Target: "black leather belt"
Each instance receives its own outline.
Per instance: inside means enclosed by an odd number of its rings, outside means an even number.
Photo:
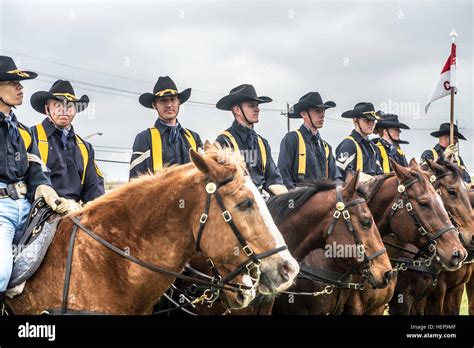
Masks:
[[[12,183],[8,184],[6,188],[0,188],[0,198],[5,198],[9,197],[16,200],[22,198],[24,198],[26,193],[26,186],[24,182],[20,182],[16,183]]]

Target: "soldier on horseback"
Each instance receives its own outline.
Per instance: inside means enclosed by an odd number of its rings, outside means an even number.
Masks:
[[[254,87],[249,84],[243,84],[232,89],[229,94],[219,100],[215,107],[221,110],[231,111],[235,119],[231,126],[218,136],[216,141],[224,147],[231,147],[236,151],[240,151],[244,156],[247,168],[254,183],[260,191],[263,189],[267,192],[276,195],[287,191],[279,171],[271,155],[271,149],[268,141],[256,133],[254,125],[259,122],[259,115],[260,113],[259,104],[272,102],[271,98],[264,96],[258,96]]]
[[[37,142],[40,155],[45,165],[50,171],[50,177],[54,188],[60,195],[68,199],[69,211],[79,210],[82,205],[78,202],[86,203],[104,194],[104,179],[95,162],[94,151],[91,144],[83,140],[75,131],[72,124],[76,114],[85,110],[89,102],[88,96],[84,95],[80,98],[76,96],[70,81],[57,80],[48,91],[40,91],[33,94],[30,101],[33,109],[47,116],[43,121],[32,128]]]
[[[440,125],[439,130],[431,133],[431,136],[438,138],[438,143],[431,149],[424,151],[421,157],[421,162],[423,163],[428,159],[436,161],[440,157],[443,155],[447,160],[453,159],[453,162],[457,164],[463,175],[463,180],[467,183],[471,183],[471,178],[465,167],[464,162],[460,156],[457,146],[459,139],[466,140],[466,138],[459,132],[458,127],[454,124],[454,143],[449,145],[450,127],[450,123],[444,123]]]
[[[189,153],[190,148],[196,150],[203,147],[200,136],[195,132],[183,127],[177,119],[181,105],[185,103],[189,98],[191,94],[191,89],[189,88],[179,92],[175,84],[171,78],[167,76],[163,77],[160,76],[153,89],[153,93],[145,93],[140,96],[139,101],[142,106],[156,110],[158,117],[153,127],[146,129],[137,135],[134,142],[130,166],[130,179],[146,173],[149,171],[155,172],[162,169],[167,164],[184,164],[190,162]]]
[[[391,114],[385,114],[376,124],[374,133],[376,133],[381,137],[377,139],[373,139],[373,141],[378,147],[381,158],[381,163],[384,173],[388,173],[392,171],[389,158],[393,160],[397,163],[405,167],[408,167],[408,162],[404,152],[400,149],[400,144],[408,144],[408,142],[400,139],[401,129],[410,129],[407,125],[400,122],[397,115]]]
[[[319,179],[343,180],[337,166],[331,147],[326,141],[322,140],[319,129],[323,127],[326,109],[336,107],[335,103],[331,101],[323,102],[319,92],[309,92],[300,98],[299,102],[293,106],[293,112],[288,115],[289,118],[303,118],[303,125],[296,131],[288,133],[281,141],[278,165],[283,178],[284,183],[288,189],[294,188],[296,184],[306,182],[313,182]]]
[[[348,170],[357,170],[369,175],[378,175],[383,173],[381,166],[377,146],[367,137],[373,133],[376,121],[380,119],[380,113],[376,112],[372,103],[360,102],[354,106],[354,109],[347,111],[342,114],[342,118],[353,118],[354,130],[340,143],[336,149],[336,162],[344,178]]]
[[[0,56],[0,146],[1,150],[0,155],[0,315],[4,314],[5,293],[11,276],[13,261],[12,248],[14,239],[18,239],[24,225],[32,203],[33,199],[44,198],[45,202],[54,210],[60,213],[66,212],[68,208],[67,200],[58,196],[45,172],[47,170],[40,158],[38,148],[32,131],[18,121],[12,110],[23,103],[23,87],[20,81],[33,79],[37,77],[36,73],[28,71],[23,71],[17,68],[12,58],[5,56]]]

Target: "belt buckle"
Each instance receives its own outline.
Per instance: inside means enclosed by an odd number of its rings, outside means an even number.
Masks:
[[[15,183],[15,185],[17,192],[20,197],[24,197],[26,194],[27,187],[26,184],[22,181]]]

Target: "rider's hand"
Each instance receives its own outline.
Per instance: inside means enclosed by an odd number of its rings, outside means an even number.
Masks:
[[[446,159],[450,159],[452,156],[456,156],[457,152],[457,148],[456,144],[450,144],[446,149],[444,152],[444,155]]]
[[[57,208],[57,212],[64,213],[69,213],[77,211],[81,209],[82,207],[79,203],[74,200],[70,199],[61,198],[57,199],[61,201]]]
[[[56,202],[59,198],[58,194],[56,192],[51,186],[45,185],[39,185],[36,190],[35,193],[35,200],[43,197],[46,203],[53,211],[57,211],[58,205]]]

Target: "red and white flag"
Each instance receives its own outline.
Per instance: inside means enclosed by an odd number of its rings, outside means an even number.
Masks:
[[[457,92],[456,83],[456,44],[452,43],[451,49],[451,53],[446,62],[442,70],[438,80],[431,94],[427,104],[425,107],[425,113],[427,113],[429,107],[432,102],[437,100],[443,97],[450,95],[450,89],[453,88],[455,93]]]

